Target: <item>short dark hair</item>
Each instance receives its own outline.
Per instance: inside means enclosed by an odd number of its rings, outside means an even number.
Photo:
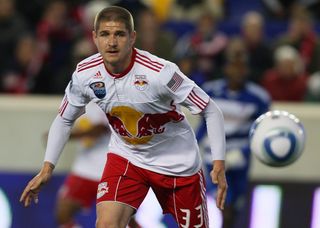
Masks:
[[[134,23],[132,15],[127,9],[120,7],[116,6],[112,6],[102,9],[96,16],[94,22],[94,30],[97,31],[98,31],[101,21],[113,21],[120,22],[124,23],[126,27],[130,33],[133,31],[134,31]]]

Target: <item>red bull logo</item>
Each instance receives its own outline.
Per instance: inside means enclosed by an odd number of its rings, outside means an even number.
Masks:
[[[137,89],[140,91],[144,91],[147,87],[148,86],[148,82],[145,75],[135,75],[135,78],[134,85],[136,88]]]
[[[110,124],[116,133],[122,137],[123,139],[132,144],[142,144],[146,143],[156,134],[162,134],[165,130],[165,124],[171,122],[179,122],[184,119],[184,115],[180,114],[174,110],[169,111],[165,113],[158,113],[152,114],[148,113],[146,114],[139,112],[132,108],[124,106],[119,106],[112,109],[110,113],[106,113]]]

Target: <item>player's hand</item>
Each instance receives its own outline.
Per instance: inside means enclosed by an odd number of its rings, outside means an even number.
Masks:
[[[40,190],[41,187],[48,182],[52,175],[52,172],[55,166],[48,162],[45,162],[43,167],[39,173],[30,181],[29,182],[25,188],[20,198],[20,202],[26,207],[30,206],[33,200],[37,205],[39,199],[38,197]]]
[[[228,187],[225,175],[225,167],[224,160],[215,160],[213,163],[213,169],[210,174],[213,183],[218,185],[217,191],[216,204],[219,209],[223,210],[227,193],[227,189]]]

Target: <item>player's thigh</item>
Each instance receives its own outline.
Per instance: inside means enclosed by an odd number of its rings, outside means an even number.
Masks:
[[[96,227],[99,228],[114,228],[112,227],[119,228],[125,228],[129,222],[129,221],[136,210],[132,207],[128,205],[119,202],[109,201],[105,201],[97,204],[97,216]]]
[[[133,165],[126,159],[117,155],[109,153],[107,161],[97,192],[97,205],[101,202],[109,201],[120,202],[129,206],[136,209],[138,208],[144,199],[149,189],[149,185],[141,173],[138,168]]]
[[[205,182],[203,173],[204,172],[200,171],[194,175],[186,177],[165,177],[170,178],[165,181],[161,181],[167,185],[157,186],[153,186],[153,189],[163,209],[164,213],[168,213],[172,214],[175,219],[180,227],[208,227],[208,216],[206,199],[205,192]]]

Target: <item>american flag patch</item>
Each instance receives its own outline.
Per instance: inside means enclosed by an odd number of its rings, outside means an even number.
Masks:
[[[171,79],[167,84],[168,88],[172,90],[174,92],[179,88],[183,81],[183,79],[179,74],[175,73],[174,74]]]

